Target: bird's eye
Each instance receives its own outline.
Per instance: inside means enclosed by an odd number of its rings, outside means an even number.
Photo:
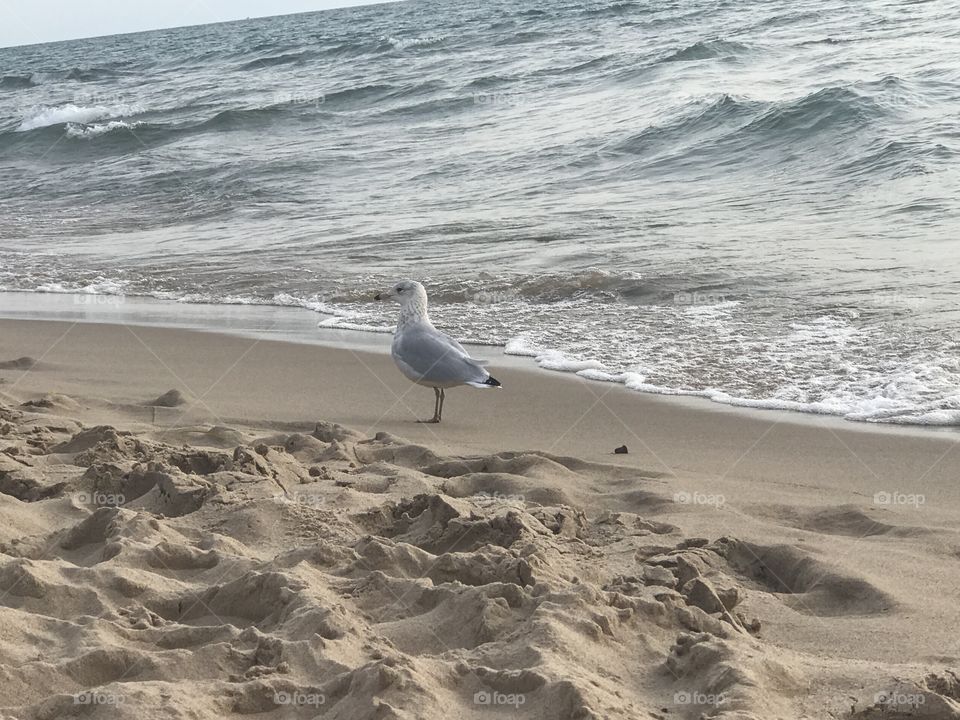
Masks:
[[[403,292],[403,288],[401,286],[397,286],[396,289],[397,292]]]

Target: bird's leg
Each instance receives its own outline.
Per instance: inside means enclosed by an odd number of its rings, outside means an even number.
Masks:
[[[443,388],[440,388],[439,395],[439,404],[436,415],[436,420],[439,424],[442,418],[442,412],[445,396],[445,392]]]
[[[433,418],[426,420],[419,420],[416,422],[425,423],[440,423],[440,409],[442,405],[442,391],[440,388],[434,387],[435,395],[435,409]]]

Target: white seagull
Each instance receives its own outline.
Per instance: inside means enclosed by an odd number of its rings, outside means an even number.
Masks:
[[[435,411],[432,419],[419,422],[437,423],[441,421],[445,389],[466,384],[480,389],[498,388],[502,385],[483,368],[480,361],[473,358],[456,340],[436,329],[430,321],[427,310],[428,301],[426,291],[420,282],[404,280],[397,283],[391,288],[375,295],[374,300],[394,300],[400,303],[400,313],[391,348],[391,355],[401,372],[409,379],[418,384],[431,387],[435,390]]]

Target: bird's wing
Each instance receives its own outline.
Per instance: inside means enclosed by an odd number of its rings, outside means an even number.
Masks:
[[[440,342],[448,345],[463,355],[469,357],[469,353],[458,341],[447,334],[433,328],[432,331],[432,335]]]
[[[474,361],[458,342],[433,328],[421,326],[415,326],[403,330],[396,338],[394,353],[398,360],[403,363],[421,380],[427,382],[435,382],[441,385],[474,382],[483,382],[490,375]]]
[[[472,360],[475,364],[483,366],[489,364],[489,360],[475,358],[454,338],[447,334],[437,330],[434,327],[433,331],[441,340],[450,344],[454,348]]]

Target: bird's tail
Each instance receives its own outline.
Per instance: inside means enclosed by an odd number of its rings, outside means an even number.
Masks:
[[[469,385],[473,387],[484,389],[493,388],[499,388],[503,385],[497,380],[490,375],[486,380],[481,382],[469,382],[465,384]]]

